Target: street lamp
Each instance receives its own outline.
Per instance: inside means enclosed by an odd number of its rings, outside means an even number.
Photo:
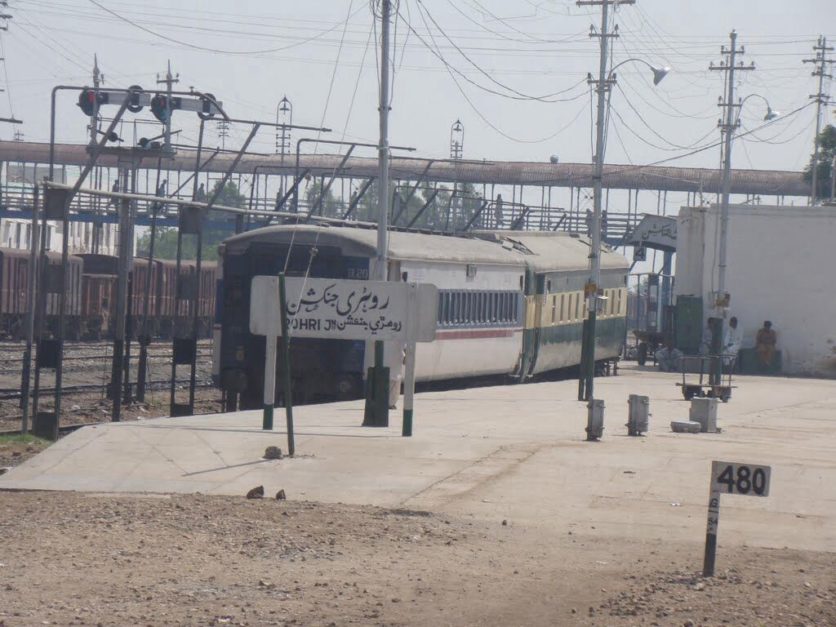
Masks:
[[[591,231],[592,239],[590,253],[590,276],[585,289],[588,314],[583,330],[581,368],[578,399],[590,402],[590,419],[594,400],[593,385],[595,362],[595,347],[598,298],[601,274],[600,257],[601,247],[602,180],[604,166],[606,111],[609,101],[608,95],[616,81],[615,70],[629,62],[639,62],[652,70],[654,85],[658,85],[671,69],[667,67],[657,67],[642,59],[632,58],[620,62],[607,73],[607,38],[603,36],[599,72],[599,77],[596,81],[590,74],[587,83],[596,85],[597,97],[596,147],[594,158],[593,181],[593,219]]]
[[[764,115],[763,120],[768,122],[780,117],[781,113],[772,109],[768,100],[763,96],[756,93],[748,95],[739,101],[738,106],[738,114],[737,118],[739,119],[743,104],[751,98],[754,97],[761,99],[766,104],[767,108],[766,114]]]

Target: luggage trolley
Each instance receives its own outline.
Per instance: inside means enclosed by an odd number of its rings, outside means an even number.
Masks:
[[[684,400],[690,400],[695,397],[711,397],[720,399],[724,403],[730,400],[733,388],[738,387],[732,385],[732,368],[727,372],[723,372],[722,363],[723,356],[710,356],[699,355],[695,356],[683,356],[682,361],[682,381],[675,384],[681,388]],[[719,383],[712,383],[710,374],[712,370],[711,366],[714,360],[719,360],[720,379]]]

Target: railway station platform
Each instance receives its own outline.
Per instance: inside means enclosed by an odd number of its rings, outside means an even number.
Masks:
[[[189,493],[244,495],[252,488],[263,484],[267,499],[283,488],[288,499],[372,505],[437,512],[567,530],[589,530],[624,538],[699,541],[705,532],[710,463],[715,460],[772,466],[771,490],[768,498],[722,497],[720,541],[767,547],[836,551],[836,381],[740,376],[731,402],[718,406],[719,434],[672,433],[671,420],[687,420],[689,407],[676,384],[678,376],[629,365],[616,376],[596,379],[596,395],[606,401],[605,432],[600,442],[585,442],[586,406],[576,400],[577,384],[574,380],[427,393],[416,395],[414,437],[401,437],[400,412],[391,412],[389,428],[362,428],[362,401],[295,407],[296,457],[271,460],[262,458],[268,445],[286,449],[283,411],[276,410],[276,431],[262,432],[260,411],[180,418],[166,418],[84,427],[0,478],[0,489],[162,494]],[[650,431],[643,437],[628,437],[626,428],[629,393],[650,397]]]

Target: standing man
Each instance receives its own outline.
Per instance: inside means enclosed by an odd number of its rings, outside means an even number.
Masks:
[[[738,322],[737,318],[733,316],[729,321],[729,325],[725,331],[725,336],[723,342],[723,359],[725,367],[733,370],[736,362],[736,358],[742,344],[743,336],[743,331]]]

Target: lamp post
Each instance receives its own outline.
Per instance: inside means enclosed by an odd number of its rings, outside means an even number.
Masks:
[[[764,121],[771,121],[779,117],[780,113],[772,109],[767,99],[759,94],[750,94],[736,103],[720,104],[727,107],[725,124],[720,124],[724,134],[723,151],[723,169],[721,199],[721,223],[719,243],[718,268],[718,297],[715,301],[715,308],[719,300],[725,301],[726,287],[727,243],[731,180],[731,153],[735,129],[740,126],[740,116],[743,104],[751,98],[756,97],[764,101],[767,106],[767,111],[764,117]],[[737,115],[733,112],[737,108]]]
[[[767,99],[759,94],[751,94],[734,103],[731,97],[729,103],[720,102],[718,106],[726,107],[726,122],[720,124],[723,134],[723,164],[720,215],[720,226],[718,260],[718,273],[717,292],[714,296],[712,306],[716,322],[713,328],[712,354],[719,356],[725,324],[725,308],[729,306],[730,298],[726,291],[727,249],[731,182],[731,153],[735,129],[740,126],[740,116],[743,104],[752,97],[760,98],[768,107],[763,121],[771,121],[779,117],[780,113],[772,109]],[[715,359],[712,364],[711,383],[718,383],[721,375],[719,368],[720,359]],[[733,83],[730,79],[729,88],[731,95],[733,88]],[[737,109],[736,116],[733,109]]]
[[[602,38],[599,78],[595,80],[589,74],[588,83],[596,85],[597,98],[596,145],[594,158],[593,179],[593,218],[591,232],[592,239],[589,257],[590,261],[590,276],[585,289],[588,315],[583,328],[581,371],[578,400],[589,401],[591,408],[594,397],[593,382],[594,378],[596,326],[598,298],[601,274],[600,258],[601,244],[602,184],[605,154],[606,112],[609,101],[609,94],[616,81],[615,70],[629,62],[638,62],[650,68],[653,74],[653,84],[658,85],[671,68],[654,66],[642,59],[632,58],[620,62],[607,73],[608,52],[607,37]]]

